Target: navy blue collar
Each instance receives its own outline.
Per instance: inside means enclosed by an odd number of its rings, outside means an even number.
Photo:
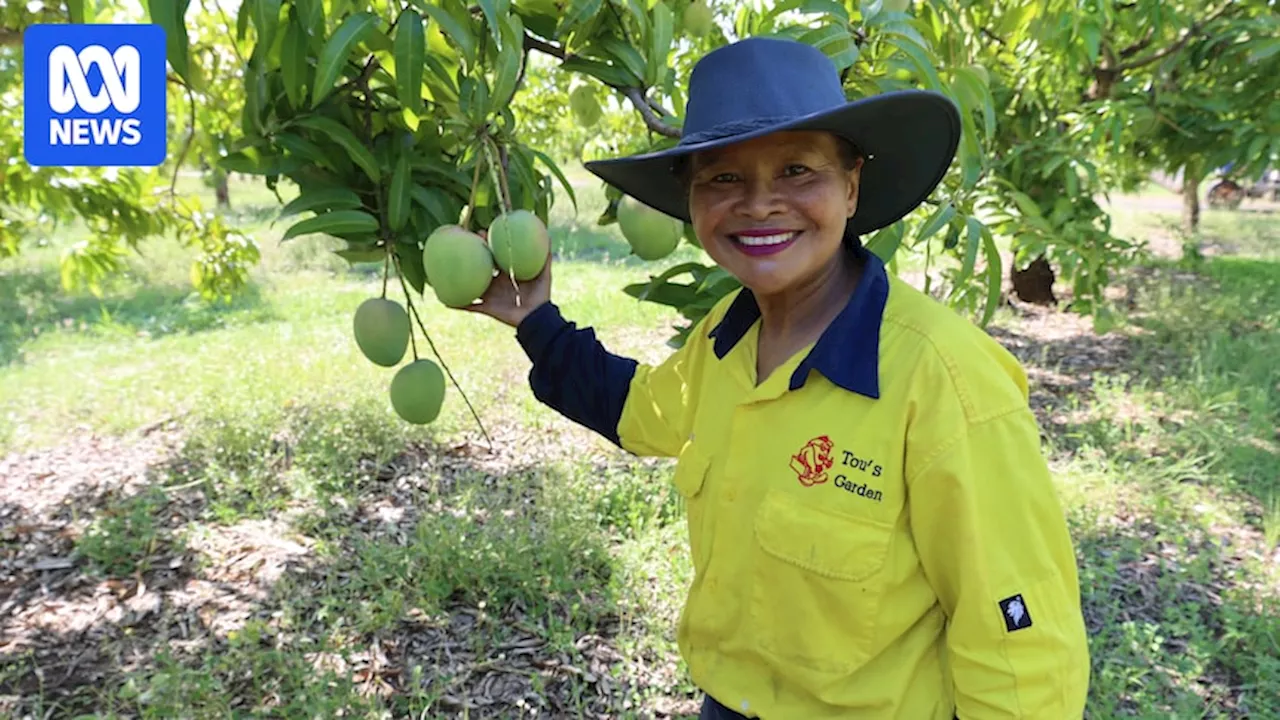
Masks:
[[[863,275],[846,305],[819,338],[811,351],[796,369],[791,378],[790,389],[797,390],[805,384],[810,370],[816,370],[833,383],[847,390],[875,399],[879,398],[878,364],[880,328],[889,290],[889,282],[883,261],[873,253],[860,246],[855,252],[865,261]],[[745,286],[731,304],[721,321],[707,336],[714,339],[714,352],[721,360],[735,346],[760,316],[759,308],[752,293]]]

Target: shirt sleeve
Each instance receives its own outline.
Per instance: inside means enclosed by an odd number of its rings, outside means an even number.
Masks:
[[[941,446],[909,480],[910,519],[925,572],[948,618],[946,643],[959,720],[1006,718],[1057,720],[1083,717],[1090,671],[1087,640],[1081,608],[1076,561],[1066,522],[1040,447],[1040,435],[1034,416],[1025,405],[961,425],[960,433]]]
[[[630,383],[639,365],[637,361],[610,353],[599,341],[591,328],[578,328],[564,317],[556,304],[546,302],[531,312],[517,327],[517,339],[532,363],[529,375],[530,386],[537,399],[573,421],[598,433],[616,445],[621,445],[616,428],[629,391]]]
[[[652,366],[608,352],[591,328],[580,328],[564,318],[557,306],[548,302],[532,311],[517,327],[517,338],[532,363],[528,381],[536,398],[569,419],[600,434],[614,444],[636,455],[676,457],[683,445],[691,419],[691,389],[688,381],[699,340],[691,333],[689,341],[660,365]]]

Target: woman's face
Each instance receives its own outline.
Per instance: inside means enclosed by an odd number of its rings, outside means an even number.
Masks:
[[[822,131],[776,133],[711,151],[699,152],[691,161],[690,208],[693,227],[707,254],[757,295],[770,295],[799,288],[823,275],[840,249],[846,222],[855,212],[861,163],[851,171],[844,168],[835,137]]]

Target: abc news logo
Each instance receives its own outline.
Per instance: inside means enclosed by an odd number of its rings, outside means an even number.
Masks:
[[[36,166],[156,166],[164,162],[167,146],[165,35],[159,25],[36,25],[27,29],[24,39],[25,50],[24,149],[28,162]]]
[[[64,115],[79,109],[87,113],[100,114],[110,107],[125,115],[135,112],[140,104],[140,56],[136,47],[124,44],[112,54],[100,45],[90,45],[78,53],[67,45],[58,45],[49,54],[49,106],[54,113]],[[141,122],[138,118],[103,118],[97,117],[68,119],[50,118],[50,143],[54,145],[137,145],[142,141]],[[91,92],[84,68],[97,68],[101,74],[103,87],[96,93]]]

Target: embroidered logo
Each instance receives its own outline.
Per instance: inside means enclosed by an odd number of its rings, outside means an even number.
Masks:
[[[828,436],[823,435],[812,439],[796,454],[791,457],[790,466],[797,475],[799,482],[806,487],[824,483],[828,480],[827,472],[834,464],[831,454],[833,444]]]
[[[1011,632],[1032,626],[1032,620],[1021,594],[999,601],[1007,630]]]

